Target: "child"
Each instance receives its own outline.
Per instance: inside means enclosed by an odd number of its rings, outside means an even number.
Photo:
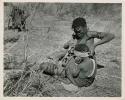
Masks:
[[[71,66],[70,65],[70,64],[66,66],[68,67],[66,72],[67,74],[68,79],[75,85],[79,87],[86,87],[91,85],[94,81],[96,73],[96,68],[97,70],[96,65],[96,63],[94,59],[93,59],[89,56],[89,52],[90,52],[88,47],[84,44],[77,44],[74,49],[74,56],[75,64],[77,65]],[[69,63],[71,63],[70,60]],[[75,71],[72,70],[75,69]]]

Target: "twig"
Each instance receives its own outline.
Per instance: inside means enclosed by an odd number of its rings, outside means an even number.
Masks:
[[[27,56],[27,48],[28,48],[28,35],[29,35],[29,31],[26,32],[26,35],[24,35],[24,43],[25,43],[25,46],[24,46],[24,60],[25,60],[25,63],[27,62],[27,58],[29,57]],[[36,7],[34,9],[32,16],[31,16],[31,20],[29,21],[29,25],[31,25],[31,22],[32,22],[33,18],[35,15],[36,14],[36,10],[39,5],[40,4],[36,5]],[[30,30],[30,29],[29,29]]]

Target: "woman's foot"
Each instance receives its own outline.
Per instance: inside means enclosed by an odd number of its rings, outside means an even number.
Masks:
[[[62,82],[61,83],[65,90],[73,92],[75,92],[79,90],[79,87],[72,84],[66,84]]]

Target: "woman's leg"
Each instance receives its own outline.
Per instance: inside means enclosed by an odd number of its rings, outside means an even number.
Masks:
[[[44,74],[53,75],[55,75],[65,77],[66,75],[65,74],[65,70],[62,66],[61,68],[61,65],[57,64],[59,65],[57,65],[52,62],[44,62],[40,64],[39,69],[41,72],[42,70]]]
[[[60,60],[64,57],[67,52],[67,50],[59,50],[61,51],[57,51],[49,55],[47,58],[51,59],[55,61],[59,61]]]

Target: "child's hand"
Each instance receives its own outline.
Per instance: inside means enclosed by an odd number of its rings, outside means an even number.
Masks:
[[[75,59],[75,63],[79,64],[81,62],[82,58],[80,57],[76,57]]]

